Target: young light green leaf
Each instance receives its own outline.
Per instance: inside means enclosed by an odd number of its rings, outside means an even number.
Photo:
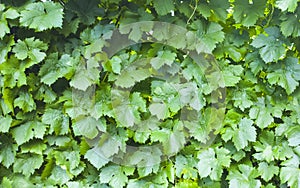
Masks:
[[[49,29],[60,27],[62,26],[63,20],[63,10],[62,6],[58,3],[51,2],[45,1],[47,2],[43,2],[31,3],[26,6],[25,5],[25,10],[21,11],[20,21],[20,25],[28,27],[37,31],[43,31]]]
[[[34,39],[34,37],[30,37],[32,38],[27,38],[23,41],[19,39],[15,45],[15,46],[13,49],[13,51],[18,59],[23,60],[27,58],[30,58],[33,62],[38,63],[42,61],[46,56],[46,53],[40,51],[46,51],[48,48],[47,44],[46,44],[42,41],[38,39]]]
[[[255,178],[259,176],[259,174],[256,169],[251,166],[246,165],[244,164],[240,164],[239,166],[238,164],[238,169],[231,169],[231,172],[230,170],[229,174],[226,179],[229,180],[229,187],[235,188],[239,187],[248,188],[258,188],[262,185],[261,184],[260,180],[256,179]]]
[[[0,132],[4,133],[8,132],[12,122],[12,117],[10,116],[0,116]]]
[[[43,162],[43,158],[42,155],[32,154],[25,154],[20,157],[16,159],[16,161],[13,166],[14,173],[15,172],[19,172],[23,174],[28,177],[29,175],[33,174],[36,169],[40,168]]]
[[[18,145],[25,143],[33,138],[37,138],[42,139],[46,131],[46,128],[44,124],[36,120],[32,121],[29,121],[19,126],[12,129],[12,135],[16,141]]]
[[[199,161],[197,166],[199,174],[202,178],[205,177],[210,176],[211,179],[219,181],[221,177],[223,171],[221,170],[225,167],[229,167],[231,159],[230,158],[229,154],[229,150],[228,150],[224,148],[216,148],[215,150],[211,148],[209,148],[209,149],[202,152],[198,155]]]
[[[259,174],[260,173],[262,178],[266,181],[270,181],[275,174],[276,176],[279,172],[279,168],[278,166],[274,166],[274,164],[269,165],[265,162],[261,162],[263,163],[259,163],[258,170]]]
[[[128,179],[127,175],[131,175],[133,172],[134,171],[130,172],[125,169],[129,167],[123,167],[115,165],[110,165],[108,166],[103,168],[99,176],[102,183],[109,183],[110,186],[115,187],[124,187],[128,181]]]
[[[276,0],[276,4],[275,2],[276,7],[277,7],[283,11],[289,10],[287,11],[291,12],[294,12],[297,7],[298,3],[298,0]]]
[[[36,105],[34,99],[33,99],[31,94],[27,92],[21,91],[19,95],[19,97],[17,97],[14,101],[14,105],[15,107],[19,107],[21,109],[25,112],[30,112],[36,109]]]

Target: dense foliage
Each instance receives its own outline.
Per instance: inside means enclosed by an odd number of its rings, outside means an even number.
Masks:
[[[237,188],[272,187],[300,187],[300,86],[300,66],[299,62],[300,40],[300,8],[298,0],[103,0],[26,1],[19,0],[0,0],[0,175],[1,187],[128,187],[132,188],[147,187],[229,187]],[[195,50],[203,55],[201,61],[211,65],[199,66],[189,53]],[[125,46],[115,33],[117,29],[122,34],[127,36],[130,45]],[[153,41],[145,41],[144,35],[153,37]],[[197,40],[201,45],[191,45]],[[109,52],[110,47],[116,48]]]

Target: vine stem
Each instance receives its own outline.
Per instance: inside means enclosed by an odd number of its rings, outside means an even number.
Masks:
[[[198,0],[195,0],[195,6],[191,15],[187,21],[187,23],[188,25],[190,21],[194,15],[196,11],[198,4]]]

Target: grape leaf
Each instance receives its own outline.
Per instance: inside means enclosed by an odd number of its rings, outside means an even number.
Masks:
[[[46,131],[46,128],[44,124],[36,120],[32,121],[29,121],[19,126],[12,129],[12,135],[13,137],[16,141],[18,145],[20,145],[27,142],[33,138],[37,138],[41,139],[43,138]]]
[[[233,13],[233,17],[237,23],[239,23],[247,27],[255,25],[255,24],[259,18],[264,16],[264,11],[266,3],[266,1],[264,0],[252,0],[251,3],[249,1],[239,0],[235,0],[234,5]]]
[[[8,37],[0,41],[0,64],[4,63],[5,62],[7,58],[8,52],[10,52],[12,47],[15,43],[14,39],[12,38],[14,37]]]
[[[239,166],[238,164],[238,169],[231,169],[229,172],[229,176],[228,174],[227,178],[229,181],[229,186],[232,187],[255,188],[259,188],[261,185],[261,184],[260,180],[254,179],[259,176],[259,174],[256,169],[250,166],[244,164],[240,164]]]
[[[85,91],[88,87],[92,85],[97,83],[99,79],[99,75],[100,71],[99,70],[99,66],[98,62],[91,58],[86,63],[86,65],[83,65],[83,64],[77,67],[76,70],[75,74],[70,82],[70,85],[75,88],[81,90]]]
[[[5,75],[4,76],[3,80],[5,85],[10,88],[12,88],[17,85],[19,87],[26,85],[27,81],[25,71],[28,66],[30,66],[25,61],[21,62],[14,56],[13,55],[10,59],[1,64],[0,65],[0,72]]]
[[[118,76],[116,81],[115,82],[116,85],[121,87],[124,88],[129,88],[133,86],[134,86],[135,83],[143,80],[147,78],[151,75],[150,71],[147,69],[138,69],[130,70],[132,69],[127,69],[123,71],[122,71],[120,75]]]
[[[290,12],[294,12],[297,7],[298,3],[298,0],[276,0],[275,4],[277,8],[282,9],[280,10],[284,11],[288,10]]]
[[[98,169],[102,167],[108,163],[109,161],[110,160],[106,158],[106,157],[101,154],[101,152],[98,152],[96,146],[95,148],[88,150],[84,156],[84,158],[88,160],[94,167]]]
[[[299,85],[300,77],[300,66],[298,63],[298,58],[289,57],[279,64],[277,64],[268,68],[268,72],[269,72],[267,76],[268,82],[273,85],[277,84],[286,90],[287,94],[291,94]]]
[[[56,135],[63,135],[68,133],[69,129],[69,119],[67,116],[63,115],[61,111],[59,110],[48,108],[47,108],[42,117],[42,121],[45,125],[46,124],[50,125],[49,133],[52,134],[54,131]]]
[[[228,9],[230,5],[228,1],[226,0],[212,0],[208,1],[201,2],[203,1],[201,1],[197,8],[201,15],[207,19],[208,18],[210,18],[217,21],[221,20],[224,24],[227,17],[227,9]],[[187,15],[190,16],[191,14]]]
[[[4,167],[9,168],[15,161],[16,152],[18,148],[17,145],[13,144],[12,140],[6,136],[1,136],[0,139],[0,161]]]
[[[224,78],[225,86],[229,87],[233,87],[241,80],[241,76],[243,72],[244,71],[242,66],[240,65],[229,65],[223,70],[222,71],[222,75]]]
[[[268,162],[269,163],[274,160],[275,156],[274,147],[273,148],[274,140],[274,133],[271,131],[267,131],[269,132],[262,132],[261,136],[260,134],[259,137],[259,142],[254,143],[254,149],[255,149],[257,153],[254,154],[253,157],[258,160],[264,160]]]
[[[170,52],[172,51],[165,50],[167,51],[159,51],[157,57],[152,58],[150,62],[151,66],[157,70],[163,66],[163,65],[167,65],[171,66],[174,61],[175,61],[176,55],[177,54]]]
[[[157,173],[157,172],[159,169],[159,165],[161,161],[161,157],[162,153],[158,147],[148,147],[150,148],[144,147],[146,148],[141,148],[139,149],[129,156],[128,163],[128,165],[137,166],[138,168],[138,170],[139,176],[143,177],[148,175],[152,173]],[[153,156],[151,158],[147,157],[149,156]]]
[[[4,132],[2,133],[8,132],[12,122],[12,117],[10,116],[0,116],[0,132]]]
[[[19,107],[21,109],[25,112],[30,112],[36,109],[36,105],[34,99],[33,99],[31,94],[27,92],[21,91],[19,95],[19,97],[17,97],[14,101],[14,105],[15,107]]]
[[[299,161],[300,161],[298,156],[294,155],[291,159],[287,160],[282,163],[283,166],[280,171],[280,180],[283,182],[287,182],[288,186],[293,187],[298,187],[300,183],[300,176]]]
[[[278,27],[269,27],[265,29],[267,36],[265,34],[261,34],[256,37],[251,44],[254,47],[259,49],[259,52],[261,57],[264,61],[265,63],[269,63],[274,61],[276,62],[277,61],[286,54],[286,51],[284,46],[284,42],[281,37],[280,31],[279,31]]]
[[[8,8],[10,9],[5,10],[5,6],[4,4],[0,4],[0,39],[4,39],[3,38],[6,34],[10,32],[10,29],[8,25],[7,19],[15,19],[19,17],[19,13],[14,9],[12,8]]]
[[[169,12],[175,9],[174,4],[175,3],[171,0],[163,0],[165,1],[157,0],[153,0],[153,5],[155,9],[159,16],[160,15],[165,15],[169,13],[171,13]]]
[[[192,22],[191,27],[194,31],[195,29],[195,34],[200,38],[198,39],[200,43],[197,43],[196,48],[197,52],[212,53],[212,51],[216,48],[216,44],[221,42],[224,40],[225,36],[223,30],[222,32],[223,27],[217,23],[213,22],[211,22],[207,25],[202,22],[199,20]],[[195,43],[195,39],[191,38],[192,39],[187,38],[187,40],[192,40],[193,43]]]
[[[185,179],[196,179],[198,176],[198,171],[196,167],[197,167],[197,162],[196,158],[192,157],[191,155],[187,156],[182,156],[184,155],[180,154],[176,156],[175,161],[175,173],[178,178],[182,177]]]
[[[202,178],[205,177],[210,176],[211,179],[219,181],[221,177],[223,170],[221,170],[225,167],[229,167],[231,159],[230,158],[229,154],[229,150],[228,150],[224,148],[218,148],[214,149],[210,148],[209,149],[202,152],[198,155],[198,157],[199,161],[197,166],[199,174]]]
[[[94,23],[96,19],[97,16],[101,16],[104,14],[104,10],[103,8],[98,6],[99,2],[96,0],[85,1],[75,0],[71,0],[73,1],[68,1],[65,6],[70,10],[76,13],[78,16],[82,24],[90,25]]]
[[[23,41],[19,39],[15,45],[15,46],[13,49],[13,51],[18,59],[23,60],[27,58],[30,58],[33,62],[38,63],[42,61],[46,56],[46,52],[41,52],[42,49],[44,51],[48,49],[48,45],[38,39],[34,39],[34,37],[30,37],[32,38],[27,38]]]
[[[39,72],[39,76],[41,76],[41,82],[47,84],[47,85],[51,85],[59,78],[63,77],[70,78],[70,77],[73,73],[74,69],[74,65],[76,64],[71,56],[66,54],[62,55],[60,59],[58,61],[58,53],[53,53],[48,56],[45,62],[45,64],[43,64]]]
[[[266,181],[270,181],[275,174],[276,176],[279,172],[279,167],[275,166],[272,164],[273,165],[269,165],[265,162],[261,162],[263,163],[259,163],[258,170],[258,171],[261,175],[262,179]]]
[[[83,135],[84,136],[90,139],[91,139],[95,138],[98,134],[99,130],[101,131],[105,131],[106,127],[105,125],[102,121],[94,119],[93,117],[84,117],[84,118],[77,120],[73,125],[73,129],[75,136]]]
[[[258,102],[250,109],[249,114],[250,118],[254,120],[255,120],[256,124],[262,129],[265,128],[271,124],[274,120],[273,116],[272,115],[274,108],[270,108],[271,105],[266,102],[269,102],[262,97],[260,97],[259,99],[258,97]]]
[[[229,128],[227,128],[225,134],[222,135],[222,138],[226,141],[231,138],[232,138],[234,144],[238,151],[239,150],[245,148],[247,145],[248,147],[248,142],[255,142],[256,140],[256,130],[254,126],[253,125],[253,121],[249,119],[245,118],[244,118],[239,122],[238,127],[235,125]]]
[[[40,168],[43,162],[43,158],[42,155],[32,154],[25,154],[20,157],[17,158],[13,166],[13,167],[14,172],[19,172],[25,175],[25,176],[29,176],[29,175],[33,174],[36,169]]]
[[[296,37],[300,36],[300,30],[299,21],[298,17],[300,16],[300,9],[297,9],[297,13],[295,14],[285,14],[280,17],[280,21],[281,19],[282,21],[280,25],[280,29],[283,35],[287,37],[289,36]]]
[[[130,167],[123,167],[115,165],[110,165],[108,166],[103,168],[99,176],[102,183],[109,183],[110,186],[115,187],[124,187],[128,181],[128,179],[127,175],[131,175],[133,172],[133,170],[131,170],[135,168],[130,169]]]
[[[25,5],[25,10],[21,11],[20,16],[20,25],[23,26],[28,27],[37,31],[43,31],[49,29],[62,27],[63,19],[63,10],[62,6],[58,3],[51,2],[49,1],[45,1],[47,2],[43,2],[31,3],[26,6]]]

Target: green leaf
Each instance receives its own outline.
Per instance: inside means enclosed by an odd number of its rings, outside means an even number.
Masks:
[[[271,131],[263,131],[259,137],[259,142],[254,143],[254,147],[257,152],[258,153],[253,154],[253,157],[258,160],[264,160],[268,162],[269,163],[274,160],[276,154],[275,153],[274,140],[274,133]]]
[[[149,70],[147,69],[133,69],[129,68],[125,70],[121,72],[121,73],[117,78],[115,82],[116,86],[118,86],[124,88],[129,88],[133,86],[134,86],[135,83],[143,80],[151,76],[151,74]]]
[[[69,1],[65,4],[66,8],[76,13],[80,20],[82,24],[90,25],[94,23],[96,19],[97,16],[103,16],[104,14],[104,10],[103,8],[98,6],[99,2],[97,0],[83,1],[83,2],[80,0],[72,0],[74,1]]]
[[[112,101],[113,109],[115,113],[116,119],[119,125],[126,127],[132,127],[135,123],[139,123],[141,119],[140,117],[140,113],[142,112],[146,112],[146,102],[140,95],[140,93],[134,92],[134,93],[130,95],[131,94],[127,91],[118,90],[114,89],[113,91],[112,89]]]
[[[105,125],[102,121],[94,119],[93,117],[84,117],[84,118],[77,120],[73,125],[73,129],[75,136],[83,135],[84,136],[90,139],[91,139],[95,138],[98,134],[99,130],[101,131],[105,131],[106,127]]]
[[[26,77],[25,71],[28,66],[26,62],[20,62],[16,57],[12,56],[12,57],[0,65],[0,71],[3,75],[4,73],[4,83],[6,87],[12,88],[17,85],[19,87],[26,85],[27,80]],[[9,96],[11,100],[12,100],[11,96]],[[7,102],[6,99],[5,102]]]
[[[49,29],[60,27],[62,27],[63,19],[63,9],[62,7],[59,3],[49,2],[45,2],[31,3],[26,6],[25,5],[25,10],[21,11],[20,21],[20,25],[23,26],[28,27],[37,31],[43,31]]]
[[[1,187],[6,188],[12,188],[12,181],[7,178],[8,177],[3,177],[1,184],[0,188]]]
[[[33,174],[36,169],[40,168],[43,162],[43,158],[42,155],[30,154],[25,154],[16,159],[15,164],[14,162],[13,168],[14,172],[19,172],[25,175],[25,176],[29,176],[29,175]]]
[[[44,150],[47,148],[47,145],[42,142],[43,141],[37,140],[39,141],[35,140],[34,141],[28,142],[22,145],[21,147],[22,153],[33,153],[37,154],[42,155]]]
[[[128,181],[128,179],[127,175],[128,175],[132,174],[125,169],[129,167],[123,167],[115,165],[109,165],[111,166],[104,167],[101,171],[100,176],[99,174],[100,180],[100,182],[105,183],[109,183],[110,186],[115,187],[124,187]]]
[[[175,127],[177,128],[175,129],[169,134],[168,139],[164,142],[163,143],[164,154],[169,155],[173,155],[177,153],[182,149],[183,149],[186,142],[185,135],[184,135],[182,122],[175,122],[174,128]]]
[[[244,118],[239,122],[238,127],[236,125],[231,128],[227,128],[225,134],[222,135],[223,138],[227,138],[226,141],[229,138],[232,138],[234,144],[238,151],[239,150],[245,148],[247,145],[248,147],[248,142],[255,142],[256,140],[256,130],[254,126],[253,125],[254,122],[252,120],[245,118]]]
[[[292,127],[289,129],[288,129],[287,133],[288,143],[289,141],[289,146],[299,146],[300,144],[300,128],[298,126],[294,126]]]
[[[8,132],[12,122],[12,117],[10,116],[0,116],[0,132],[6,133],[7,132]]]
[[[46,84],[48,85],[52,85],[58,78],[67,77],[65,78],[70,78],[70,75],[72,75],[74,70],[74,65],[77,63],[73,61],[75,61],[70,55],[66,54],[62,55],[60,59],[58,61],[58,53],[53,53],[48,56],[45,62],[45,64],[43,64],[39,72],[39,76],[41,76],[41,82]]]
[[[43,137],[46,131],[46,128],[44,124],[40,122],[35,120],[36,121],[29,121],[17,127],[13,128],[11,132],[13,137],[16,141],[18,145],[20,145],[27,142],[33,138],[36,138],[43,139]]]
[[[286,54],[286,50],[285,49],[283,40],[281,39],[281,35],[279,30],[278,27],[270,27],[265,29],[267,35],[263,34],[258,35],[253,41],[251,45],[259,49],[259,52],[261,57],[264,61],[265,63],[276,62]]]
[[[183,156],[182,154],[178,154],[175,159],[175,173],[178,178],[184,177],[182,178],[185,179],[197,179],[198,175],[198,171],[196,167],[197,167],[197,161],[194,157],[190,155],[191,156]]]
[[[151,105],[150,103],[149,110],[153,116],[155,116],[159,119],[163,120],[167,118],[169,115],[168,106],[164,103],[152,103]]]
[[[36,109],[36,105],[35,102],[32,97],[30,93],[22,91],[21,91],[19,95],[19,97],[17,97],[14,101],[14,105],[15,107],[19,107],[21,109],[25,112],[30,112]]]
[[[224,40],[225,36],[223,30],[222,32],[223,27],[217,23],[213,22],[210,22],[210,23],[206,25],[202,22],[200,20],[196,20],[198,21],[194,21],[191,25],[191,28],[196,31],[195,32],[196,36],[200,38],[198,39],[190,39],[192,43],[196,43],[198,45],[194,46],[196,47],[197,52],[212,53],[212,51],[216,48],[216,44],[221,42]],[[195,41],[199,40],[199,43],[197,43]],[[186,39],[189,41],[189,38]]]
[[[88,150],[84,156],[84,158],[88,160],[95,168],[99,169],[107,164],[109,161],[106,157],[101,154],[101,152],[97,151],[97,150],[96,146],[95,148]]]
[[[8,53],[9,52],[11,51],[11,47],[15,44],[15,42],[13,38],[14,37],[7,37],[0,41],[0,64],[5,63],[3,62],[7,61],[7,57]]]
[[[227,9],[228,9],[230,5],[228,1],[226,0],[209,0],[211,1],[207,1],[203,2],[201,1],[197,8],[201,15],[207,19],[208,18],[210,18],[215,21],[219,21],[220,19],[224,24],[227,18]],[[192,14],[190,14],[186,16],[190,16]]]
[[[168,65],[171,66],[175,60],[176,56],[176,53],[172,53],[171,51],[166,50],[164,51],[159,51],[157,57],[152,58],[150,62],[150,63],[154,69],[158,70],[159,69],[164,65]]]
[[[242,66],[240,65],[229,65],[223,70],[222,71],[222,75],[224,78],[225,86],[230,87],[234,87],[241,79],[241,75],[243,72],[244,71]]]
[[[281,168],[280,173],[280,179],[283,183],[287,182],[288,186],[293,187],[291,188],[296,188],[299,186],[300,182],[300,176],[299,161],[299,157],[295,155],[290,159],[285,161],[282,164],[284,167]]]
[[[198,155],[199,162],[197,167],[199,172],[199,175],[203,178],[209,176],[213,180],[219,181],[221,178],[223,172],[223,168],[225,167],[229,168],[230,162],[229,150],[222,148],[216,148],[215,150],[211,148],[209,148],[209,149],[202,152]]]
[[[251,90],[249,90],[245,89],[247,90],[238,91],[234,92],[233,97],[234,102],[234,106],[239,108],[243,111],[248,108],[249,108],[254,104],[253,101],[254,97],[251,96],[253,96]]]
[[[233,187],[233,188],[237,187],[250,188],[258,188],[262,185],[261,184],[260,180],[254,179],[259,176],[259,174],[256,169],[250,166],[244,164],[240,164],[239,166],[238,164],[238,169],[231,169],[229,172],[229,174],[226,179],[229,180],[229,187]]]
[[[42,117],[42,122],[45,124],[51,125],[50,126],[49,132],[51,135],[54,131],[56,135],[63,135],[68,133],[69,127],[69,118],[63,114],[62,113],[60,110],[50,109],[52,108],[47,108]]]
[[[137,166],[138,168],[138,173],[140,177],[144,177],[147,176],[152,173],[156,173],[158,172],[161,160],[161,157],[162,153],[158,147],[148,147],[150,148],[144,147],[146,148],[141,148],[136,151],[127,158],[129,158],[128,161],[127,165],[132,166]],[[151,158],[147,157],[149,156],[153,156]]]
[[[282,10],[283,11],[289,10],[287,11],[291,12],[294,12],[297,7],[298,3],[298,0],[276,0],[276,4],[275,2],[276,7]]]
[[[271,108],[269,104],[267,103],[268,101],[261,97],[259,99],[258,97],[258,102],[250,109],[249,114],[249,115],[251,119],[255,120],[256,124],[262,129],[268,127],[274,120],[272,113],[274,108]]]
[[[287,94],[291,94],[299,85],[300,77],[300,66],[298,63],[299,60],[297,58],[289,57],[282,62],[273,66],[269,67],[268,72],[269,72],[267,76],[268,82],[273,85],[277,84],[286,90]]]
[[[280,29],[282,33],[285,37],[292,36],[292,37],[296,37],[300,36],[300,27],[298,23],[299,23],[299,19],[298,18],[300,14],[299,13],[300,9],[299,11],[298,9],[297,14],[285,14],[280,17],[280,21],[281,19],[282,21],[280,25]]]
[[[68,173],[66,169],[63,169],[63,168],[59,166],[55,166],[52,170],[51,174],[48,178],[50,181],[54,182],[59,185],[62,185],[69,181],[72,177],[70,174],[71,173]]]
[[[68,170],[72,170],[79,166],[80,158],[80,156],[79,151],[55,151],[54,154],[54,156],[56,160],[56,164],[61,166],[65,166]]]
[[[169,13],[171,12],[169,11],[175,10],[174,3],[172,0],[166,0],[162,1],[158,0],[153,0],[153,5],[155,9],[159,16],[160,15],[165,15]]]
[[[8,168],[15,162],[15,158],[18,147],[14,144],[13,143],[11,139],[5,136],[1,136],[0,139],[0,161],[4,167]]]
[[[249,1],[239,0],[235,0],[234,5],[233,13],[233,17],[237,23],[241,24],[247,27],[255,25],[257,21],[260,17],[264,17],[264,13],[266,2],[265,0],[252,0],[251,3]]]
[[[100,74],[99,68],[99,64],[96,59],[90,58],[86,63],[86,65],[84,65],[85,63],[81,65],[76,68],[76,71],[74,76],[70,82],[70,85],[75,88],[81,90],[85,91],[87,88],[93,84],[94,84],[98,83],[99,77],[99,72]]]
[[[9,10],[4,11],[5,9],[5,7],[2,3],[0,6],[0,12],[1,10],[0,17],[0,39],[4,39],[3,38],[6,34],[10,32],[10,30],[8,22],[7,18],[8,19],[15,19],[19,17],[19,14],[15,9],[11,8],[7,9]]]
[[[263,163],[259,163],[258,170],[258,171],[261,175],[262,179],[268,182],[269,181],[271,180],[273,176],[278,174],[279,172],[279,167],[275,166],[272,164],[273,165],[269,165],[265,162],[261,162]]]
[[[23,41],[19,39],[15,45],[15,46],[13,49],[13,51],[18,59],[23,60],[27,58],[30,58],[33,62],[38,63],[42,61],[46,56],[46,53],[42,52],[41,51],[41,50],[46,51],[48,48],[47,44],[46,44],[38,39],[34,39],[34,37],[30,37],[32,38],[27,38]]]

